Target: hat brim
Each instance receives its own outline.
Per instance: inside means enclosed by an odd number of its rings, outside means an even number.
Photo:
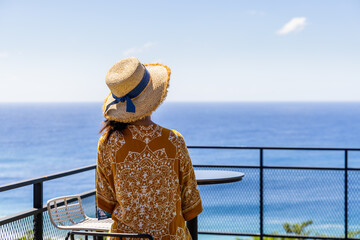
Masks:
[[[146,88],[142,91],[140,95],[135,98],[131,99],[135,107],[135,113],[129,112],[126,111],[126,102],[121,102],[111,105],[105,112],[106,107],[115,100],[113,99],[111,92],[105,100],[103,107],[103,111],[105,119],[121,122],[132,122],[143,118],[152,114],[156,109],[164,100],[166,97],[169,84],[170,76],[171,72],[170,68],[164,65],[157,63],[151,64],[143,64],[150,73],[150,80]]]

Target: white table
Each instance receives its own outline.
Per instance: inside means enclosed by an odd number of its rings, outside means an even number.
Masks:
[[[198,186],[199,185],[222,184],[241,181],[245,174],[241,172],[232,171],[216,170],[195,170],[195,175],[197,182]]]

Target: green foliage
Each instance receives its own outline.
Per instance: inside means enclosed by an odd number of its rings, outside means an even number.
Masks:
[[[14,239],[17,240],[32,240],[34,239],[34,235],[33,230],[27,230],[23,235],[22,237]],[[44,239],[47,240],[51,240],[51,238],[47,238],[49,239]]]
[[[360,230],[356,230],[358,231],[354,231],[348,232],[348,238],[352,238],[357,237],[355,236],[360,234]]]
[[[34,238],[33,230],[29,230],[25,232],[22,237],[14,239],[17,240],[33,240]]]
[[[290,238],[276,237],[263,237],[263,240],[294,240],[294,238]],[[260,240],[260,237],[243,238],[242,238],[236,237],[235,240]],[[272,234],[278,234],[277,232],[273,232]]]
[[[310,221],[303,222],[300,224],[291,224],[287,222],[283,224],[283,227],[287,234],[288,233],[294,233],[298,235],[308,235],[312,232],[311,230],[307,231],[305,231],[305,228],[313,223],[313,221],[312,220],[308,220]]]

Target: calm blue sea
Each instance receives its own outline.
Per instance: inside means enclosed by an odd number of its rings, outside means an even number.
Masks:
[[[305,147],[339,147],[360,148],[360,103],[170,103],[162,104],[153,115],[153,121],[165,127],[178,130],[185,138],[188,145],[223,145]],[[0,185],[89,165],[96,162],[97,141],[99,137],[100,124],[103,119],[101,112],[102,103],[20,103],[8,104],[2,103],[0,107]],[[340,171],[264,169],[264,208],[265,232],[269,233],[274,232],[285,233],[282,227],[283,222],[298,223],[309,220],[314,221],[308,229],[318,233],[340,236],[344,231],[344,173]],[[200,230],[213,231],[259,232],[259,173],[257,169],[241,168],[245,175],[244,181],[236,183],[200,187],[204,203],[204,212],[199,219]],[[296,151],[265,151],[264,156],[264,165],[335,167],[344,167],[344,153],[333,151],[322,152]],[[198,150],[190,149],[193,164],[203,164],[242,165],[259,166],[259,153],[255,150]],[[44,202],[53,197],[83,192],[95,188],[95,177],[93,172],[79,174],[65,179],[49,181],[44,184]],[[15,213],[32,207],[32,186],[0,193],[0,217]],[[349,171],[349,230],[360,230],[360,174],[355,171]],[[360,167],[360,153],[349,151],[349,167]]]

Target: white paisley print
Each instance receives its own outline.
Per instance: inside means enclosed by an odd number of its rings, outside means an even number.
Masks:
[[[158,125],[154,124],[146,126],[140,126],[140,127],[133,125],[129,125],[129,130],[130,130],[132,134],[132,138],[141,141],[145,142],[147,145],[149,142],[149,141],[157,137],[160,137],[162,132],[162,128]]]
[[[168,158],[164,149],[152,152],[147,145],[142,153],[129,152],[124,162],[118,164],[115,181],[120,184],[115,185],[115,189],[121,199],[122,203],[128,203],[124,209],[121,216],[117,216],[118,219],[122,219],[124,223],[134,228],[139,232],[149,231],[153,237],[159,237],[165,234],[169,234],[168,224],[172,221],[176,214],[176,202],[180,200],[177,188],[179,185],[177,176],[173,169],[174,159]],[[138,217],[137,221],[133,220]]]
[[[184,140],[180,133],[154,124],[148,126],[130,125],[121,133],[114,133],[109,137],[105,134],[99,139],[97,177],[97,203],[99,207],[112,214],[114,222],[111,231],[129,233],[146,233],[152,235],[155,240],[190,240],[191,238],[184,220],[190,220],[199,214],[202,210],[200,195],[198,190],[190,157]]]

